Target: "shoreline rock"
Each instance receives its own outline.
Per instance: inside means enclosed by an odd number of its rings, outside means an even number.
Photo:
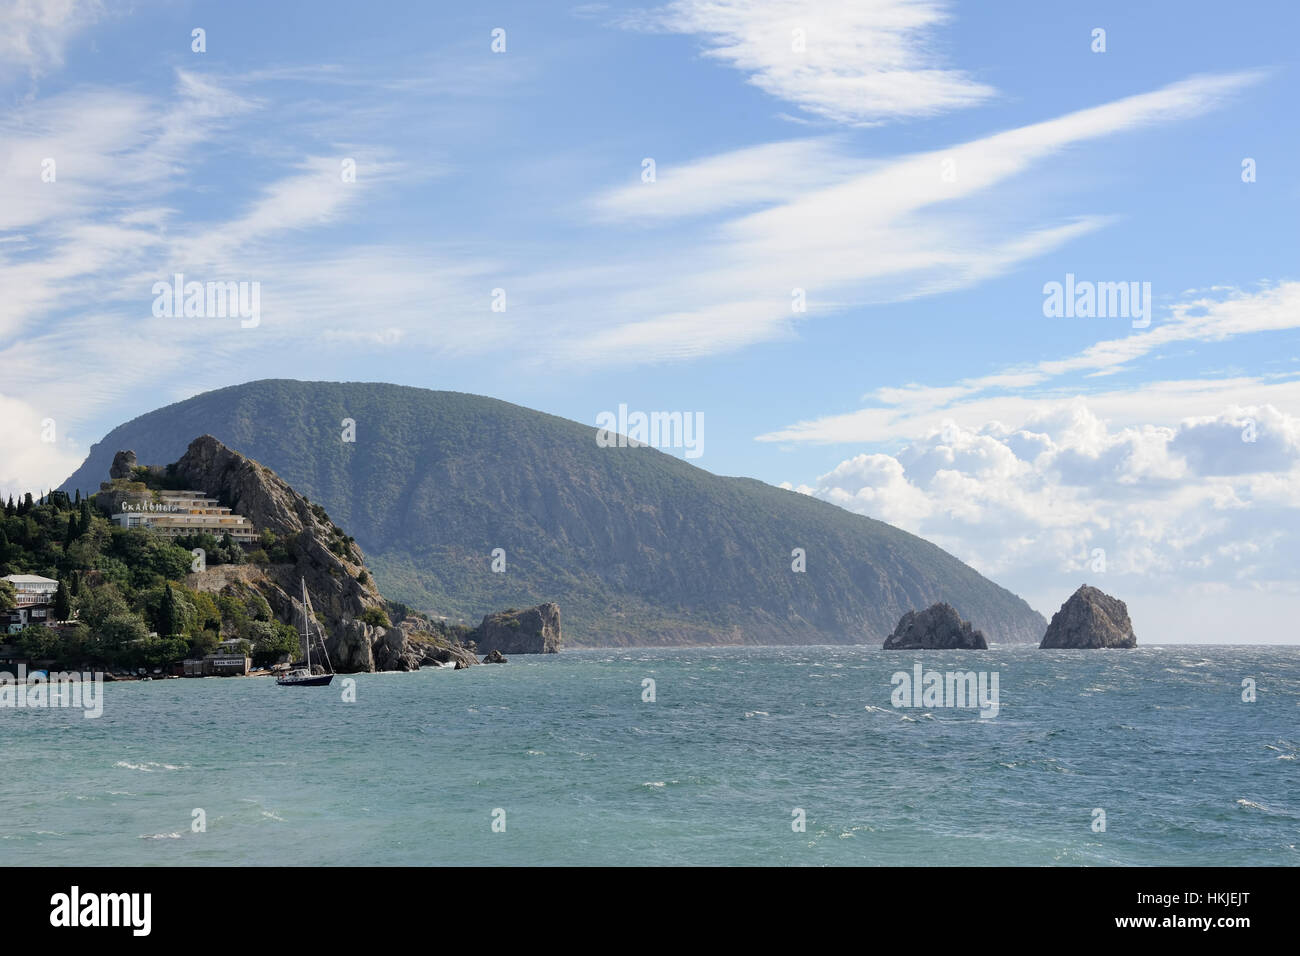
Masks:
[[[971,623],[962,620],[957,612],[950,604],[937,603],[922,611],[908,611],[900,620],[894,631],[883,643],[884,650],[942,649],[987,649],[988,645],[983,632],[973,629]]]
[[[509,610],[485,615],[482,622],[471,635],[480,653],[488,654],[495,650],[505,654],[531,654],[558,653],[562,639],[559,607],[552,602],[524,610]]]
[[[1084,584],[1071,596],[1053,616],[1040,645],[1040,649],[1068,649],[1135,648],[1137,643],[1125,602],[1106,594],[1099,589]]]

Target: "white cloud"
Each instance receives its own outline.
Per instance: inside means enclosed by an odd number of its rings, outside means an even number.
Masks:
[[[597,219],[653,221],[700,216],[736,207],[790,201],[805,192],[861,173],[862,162],[851,159],[832,139],[792,140],[750,147],[688,163],[656,165],[656,180],[652,183],[641,182],[607,192],[595,198],[591,205]]]
[[[13,67],[26,68],[33,76],[62,65],[65,46],[74,35],[97,20],[103,14],[103,4],[98,0],[0,0],[0,70],[0,75]]]
[[[942,386],[913,385],[881,388],[866,396],[874,402],[872,407],[801,422],[758,436],[760,441],[821,443],[874,442],[913,438],[942,427],[945,420],[969,424],[997,420],[1024,420],[1076,393],[1077,389],[1050,388],[1051,380],[1072,372],[1112,368],[1129,363],[1173,344],[1194,341],[1206,342],[1300,328],[1300,281],[1284,281],[1253,293],[1220,289],[1214,298],[1195,293],[1197,298],[1173,304],[1166,319],[1146,330],[1091,346],[1077,355]],[[1174,423],[1189,415],[1209,416],[1225,406],[1270,403],[1282,407],[1296,407],[1300,399],[1300,381],[1290,377],[1238,377],[1207,380],[1150,381],[1139,387],[1089,391],[1088,404],[1108,421],[1134,425],[1141,419]]]
[[[84,457],[84,449],[70,441],[63,432],[69,422],[49,407],[38,408],[12,395],[0,394],[0,471],[0,497],[17,496],[30,492],[34,494],[56,487],[79,466]]]
[[[702,37],[707,44],[706,55],[747,74],[750,82],[770,95],[795,104],[810,114],[836,122],[860,124],[934,114],[977,105],[995,94],[993,89],[958,70],[943,68],[934,50],[933,32],[948,19],[948,4],[937,0],[677,0],[652,14],[632,20],[630,24]]]
[[[573,311],[600,317],[600,332],[556,341],[556,350],[583,357],[645,361],[717,353],[789,334],[792,289],[806,290],[809,318],[859,306],[906,299],[975,284],[1107,224],[1104,216],[1078,216],[1069,222],[1025,227],[1012,224],[1033,211],[1020,211],[1015,195],[995,190],[1013,184],[1026,169],[1074,144],[1155,123],[1177,120],[1211,108],[1261,77],[1255,73],[1194,77],[1156,90],[941,150],[867,163],[846,177],[844,154],[836,155],[832,141],[820,140],[802,149],[786,143],[770,149],[745,149],[658,171],[666,189],[660,202],[657,181],[615,191],[595,200],[599,217],[662,223],[694,216],[698,207],[737,210],[739,214],[638,251],[643,289],[623,287]],[[814,155],[830,161],[824,171],[803,170],[778,186],[763,180]],[[627,316],[621,327],[607,328],[608,315]]]
[[[1044,594],[1054,582],[1076,578],[1108,580],[1148,594],[1199,581],[1234,581],[1253,586],[1299,590],[1293,566],[1300,553],[1300,420],[1269,405],[1226,408],[1215,416],[1185,420],[1172,427],[1151,424],[1117,427],[1106,424],[1082,398],[1060,406],[1047,408],[1014,426],[992,421],[975,430],[955,429],[917,439],[894,454],[861,454],[846,460],[801,490],[847,509],[885,520],[925,537],[1019,592]],[[1104,551],[1104,567],[1098,567],[1097,549]]]

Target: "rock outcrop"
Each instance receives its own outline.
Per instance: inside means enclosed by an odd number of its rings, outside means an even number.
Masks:
[[[471,634],[479,651],[486,654],[496,651],[506,654],[537,654],[558,652],[561,640],[560,608],[555,603],[548,603],[524,610],[509,610],[485,615],[482,622]]]
[[[1053,616],[1039,648],[1058,649],[1089,648],[1132,648],[1138,646],[1125,603],[1095,588],[1084,584],[1072,595]]]
[[[284,546],[290,562],[216,567],[189,576],[191,587],[222,593],[252,587],[264,597],[277,619],[298,627],[302,621],[301,585],[304,580],[316,615],[323,628],[326,650],[336,671],[414,670],[427,663],[465,662],[467,666],[478,663],[472,652],[420,631],[415,623],[388,624],[385,600],[375,586],[358,545],[330,520],[324,509],[301,496],[271,470],[229,448],[210,435],[193,440],[183,457],[165,472],[189,488],[205,492],[249,519],[259,531],[271,531]]]
[[[494,649],[485,656],[482,663],[487,664],[503,664],[509,661],[499,650]]]
[[[900,620],[894,631],[884,642],[883,648],[887,650],[900,649],[987,649],[987,642],[983,633],[973,629],[970,623],[962,620],[956,610],[947,603],[937,603],[922,611],[908,611]]]
[[[127,450],[116,452],[109,473],[111,479],[127,479],[131,477],[134,469],[138,464],[136,456],[134,451]]]

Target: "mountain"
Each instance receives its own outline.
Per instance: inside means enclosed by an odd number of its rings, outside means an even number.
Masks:
[[[263,380],[212,391],[150,412],[116,428],[97,444],[63,488],[93,490],[107,477],[115,451],[132,448],[142,461],[175,461],[195,435],[206,433],[269,467],[319,505],[363,547],[385,596],[457,621],[472,621],[495,609],[556,602],[564,608],[567,644],[878,643],[904,612],[944,600],[996,642],[1038,643],[1047,622],[1024,602],[932,544],[884,523],[748,478],[720,477],[648,447],[599,447],[595,428],[486,397],[384,384]],[[792,572],[792,550],[806,554],[806,572]]]

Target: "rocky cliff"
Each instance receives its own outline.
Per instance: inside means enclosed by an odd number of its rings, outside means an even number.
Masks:
[[[970,622],[962,621],[956,610],[946,603],[937,603],[922,611],[908,611],[900,620],[894,631],[884,642],[883,648],[887,650],[900,649],[987,649],[987,642],[983,633],[973,629]]]
[[[421,629],[419,620],[388,624],[387,604],[375,586],[358,545],[330,520],[323,508],[308,501],[271,470],[207,435],[194,439],[181,459],[161,472],[172,482],[206,493],[250,520],[259,531],[269,531],[282,542],[289,561],[251,565],[217,566],[189,576],[189,586],[214,593],[241,593],[253,588],[265,598],[276,618],[299,628],[302,620],[301,586],[304,580],[334,668],[339,671],[411,670],[428,663],[478,663],[473,654],[464,647]]]
[[[1138,646],[1125,603],[1085,584],[1080,587],[1053,616],[1039,648],[1132,648]]]
[[[523,611],[511,610],[485,615],[480,625],[471,635],[480,653],[527,654],[558,653],[561,640],[560,609],[555,603],[547,603]]]

